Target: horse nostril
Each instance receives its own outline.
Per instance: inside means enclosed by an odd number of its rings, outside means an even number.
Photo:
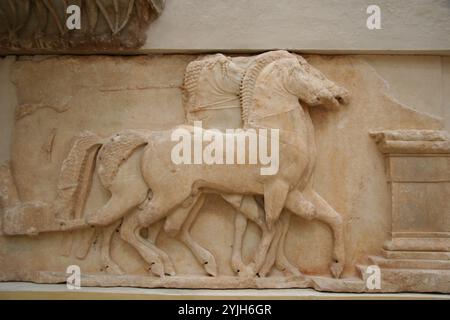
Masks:
[[[343,103],[344,101],[344,99],[340,96],[336,96],[336,99],[339,103]]]

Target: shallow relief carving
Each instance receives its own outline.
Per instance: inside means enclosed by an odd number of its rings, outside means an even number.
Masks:
[[[18,1],[1,1],[0,6],[0,50],[10,53],[17,52],[55,50],[63,51],[68,49],[85,50],[131,49],[140,47],[145,41],[145,33],[152,20],[159,16],[164,8],[165,0],[115,0],[111,1],[98,0],[88,1],[84,0],[70,1],[40,0],[34,1],[26,0]],[[77,5],[80,10],[80,29],[70,30],[65,23],[69,16],[66,9],[71,5]]]
[[[15,165],[2,167],[2,182],[3,232],[10,242],[23,235],[39,237],[55,233],[62,236],[64,240],[59,252],[73,262],[90,259],[89,252],[98,248],[101,268],[97,271],[85,272],[83,285],[125,285],[151,287],[241,288],[246,287],[311,287],[321,290],[366,292],[363,267],[357,264],[352,252],[348,260],[348,224],[352,217],[331,205],[316,189],[313,176],[328,172],[321,165],[315,127],[326,131],[326,117],[338,117],[352,106],[354,90],[338,85],[300,56],[284,51],[274,51],[251,57],[227,57],[220,54],[202,57],[187,64],[180,97],[185,113],[185,123],[159,130],[131,127],[105,135],[94,131],[78,133],[62,158],[53,199],[23,200],[14,180]],[[260,175],[261,163],[245,165],[174,164],[171,155],[175,143],[170,136],[177,127],[193,132],[196,121],[202,121],[202,133],[220,129],[217,138],[228,128],[242,128],[241,136],[253,129],[278,129],[280,148],[279,170],[275,175]],[[217,253],[209,250],[204,238],[214,235],[204,230],[200,242],[194,235],[200,212],[214,216],[215,212],[203,210],[209,199],[221,200],[228,207],[223,214],[231,215],[232,228],[231,251],[225,260],[232,273],[222,274],[223,262],[217,260]],[[315,221],[326,230],[326,238],[319,239],[318,248],[327,248],[329,253],[319,254],[326,262],[327,272],[304,273],[289,257],[296,248],[285,249],[291,243],[309,235],[292,231],[291,221],[299,218],[305,224]],[[188,248],[191,255],[204,274],[179,272],[180,256],[174,260],[158,238],[174,238],[169,247]],[[2,278],[7,280],[12,278],[42,282],[60,282],[65,276],[58,267],[50,270],[36,270],[20,273],[5,272]],[[438,143],[449,144],[445,133],[434,130],[394,131],[384,134],[390,137],[416,137],[417,142],[430,136]],[[147,270],[147,274],[129,272],[127,254],[113,257],[112,250],[117,241],[124,241],[138,258],[140,267]],[[96,186],[108,191],[107,199],[93,211],[88,203]],[[386,291],[405,290],[399,276],[399,283],[394,282],[380,290]],[[434,129],[436,121],[418,117],[417,122]],[[58,131],[51,130],[46,146],[53,144]],[[147,86],[128,85],[123,90],[129,93]],[[435,288],[409,286],[411,291],[434,291]],[[344,268],[362,270],[362,275],[343,273]],[[445,279],[447,271],[445,267],[434,273]],[[371,253],[374,243],[367,243],[367,255]],[[248,232],[254,236],[261,235],[248,242]],[[331,168],[337,164],[330,160],[326,165]],[[449,291],[445,284],[437,291]],[[223,248],[229,246],[228,241],[218,245]],[[250,147],[246,145],[245,154],[250,154]],[[174,89],[172,84],[168,86],[162,89]],[[377,132],[373,136],[378,137],[384,133]],[[423,155],[424,148],[416,152]],[[26,120],[31,121],[32,111]],[[254,225],[261,231],[255,233]],[[443,197],[449,192],[444,188]],[[44,152],[53,152],[47,147]]]

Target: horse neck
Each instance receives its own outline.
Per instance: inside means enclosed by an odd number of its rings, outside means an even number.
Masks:
[[[281,79],[272,77],[265,77],[265,80],[258,84],[254,92],[254,103],[246,110],[248,119],[247,127],[271,128],[275,128],[279,129],[281,134],[283,131],[290,132],[299,130],[299,122],[308,120],[309,116],[300,105],[296,96],[287,91],[282,82]]]
[[[218,109],[222,108],[239,106],[239,102],[237,93],[233,93],[222,91],[217,90],[214,88],[209,88],[201,87],[201,89],[198,93],[195,108],[214,109],[218,108]]]
[[[228,92],[223,90],[213,81],[204,81],[199,83],[195,101],[191,101],[187,113],[187,122],[198,121],[210,122],[214,123],[218,121],[220,116],[220,111],[226,112],[227,110],[240,108],[240,102],[237,93]],[[207,117],[204,116],[207,112]]]

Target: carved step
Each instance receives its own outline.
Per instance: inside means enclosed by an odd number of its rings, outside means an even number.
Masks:
[[[369,256],[369,260],[374,264],[379,266],[380,268],[395,269],[427,269],[450,270],[450,260],[431,260],[409,259],[386,259],[382,257],[378,256]]]
[[[410,291],[417,290],[423,292],[438,292],[447,293],[450,285],[450,270],[413,269],[397,269],[381,268],[381,291],[386,292]],[[359,273],[362,280],[365,281],[370,274],[366,274],[367,265],[356,265],[356,268]],[[402,282],[400,285],[398,279],[402,278]],[[366,290],[370,292],[374,290]]]
[[[408,259],[431,260],[450,260],[450,252],[444,252],[422,251],[398,251],[382,250],[382,254],[384,258],[391,259]]]
[[[384,245],[384,249],[392,251],[431,251],[450,252],[450,238],[443,237],[441,238],[394,238],[390,241],[389,241]]]

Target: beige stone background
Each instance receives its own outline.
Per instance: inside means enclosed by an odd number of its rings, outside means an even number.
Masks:
[[[180,88],[185,67],[196,55],[157,55],[130,57],[76,56],[3,58],[0,63],[0,161],[11,160],[20,195],[24,201],[35,200],[50,201],[54,198],[60,165],[70,149],[72,138],[82,130],[91,130],[105,137],[124,128],[149,129],[169,128],[184,121]],[[345,270],[345,277],[356,276],[355,263],[365,263],[366,255],[379,253],[383,242],[388,239],[390,222],[389,194],[385,178],[383,158],[368,135],[368,130],[379,129],[423,128],[427,129],[450,128],[450,58],[437,56],[322,56],[304,56],[331,79],[348,89],[352,94],[352,103],[339,112],[332,113],[317,109],[312,112],[319,150],[315,187],[344,218],[346,226],[346,250],[348,259]],[[38,270],[64,271],[68,264],[79,264],[84,272],[100,272],[99,243],[95,244],[85,260],[61,256],[61,247],[68,235],[49,234],[32,238],[24,237],[0,238],[0,269],[5,271],[32,266]],[[291,261],[307,274],[328,274],[328,267],[331,257],[331,235],[327,226],[293,217],[288,237],[287,253]],[[232,275],[230,264],[234,211],[218,197],[210,196],[193,229],[193,236],[216,255],[220,274]],[[178,274],[205,274],[186,246],[162,233],[158,240],[159,246],[168,252],[174,261]],[[112,255],[127,273],[146,274],[145,265],[133,248],[115,236]],[[42,108],[16,121],[14,111],[18,104],[41,103],[47,106],[68,109],[63,112],[57,112],[51,108]],[[96,180],[86,210],[94,210],[104,204],[108,196]],[[245,240],[245,259],[249,258],[259,237],[258,229],[251,225]],[[55,134],[51,153],[47,152],[53,133]]]

